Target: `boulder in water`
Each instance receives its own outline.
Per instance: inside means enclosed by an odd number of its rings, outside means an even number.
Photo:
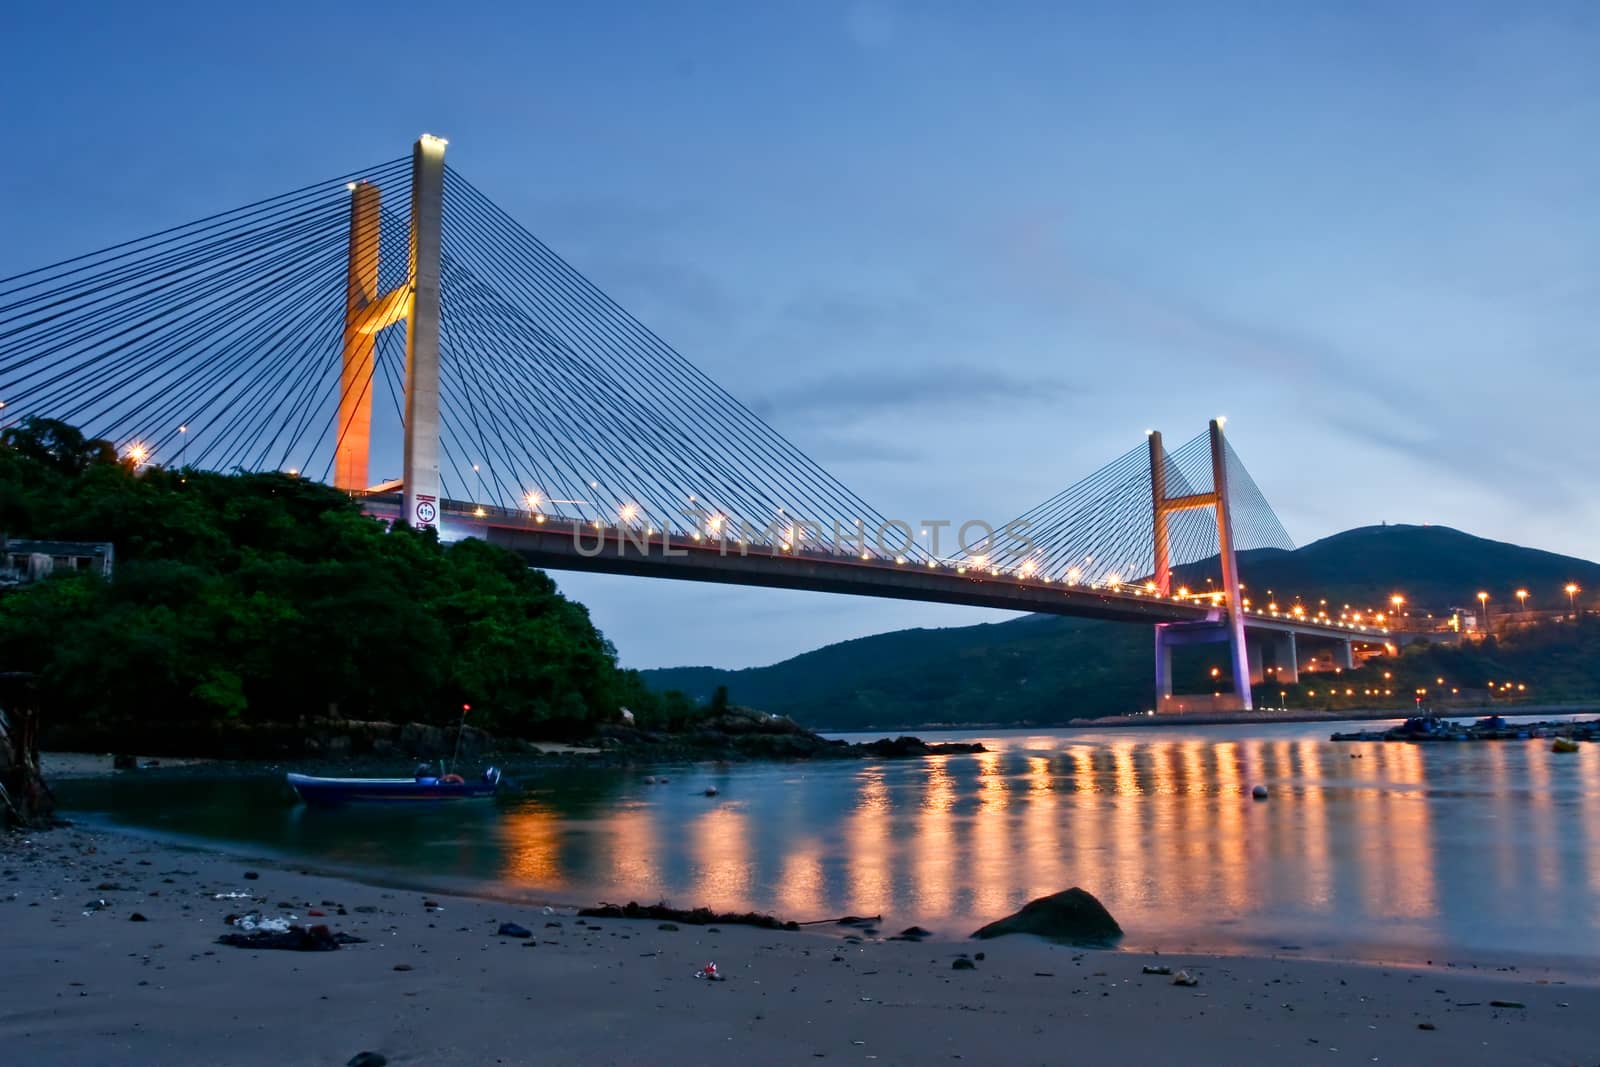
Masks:
[[[1015,933],[1032,934],[1061,942],[1083,945],[1105,945],[1122,936],[1123,931],[1112,916],[1093,895],[1077,886],[1065,891],[1031,901],[1014,914],[984,926],[972,935],[977,938],[984,939]]]

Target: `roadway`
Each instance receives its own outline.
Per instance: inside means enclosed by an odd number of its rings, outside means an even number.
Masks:
[[[444,500],[440,520],[441,539],[478,538],[516,552],[532,566],[547,569],[607,573],[943,603],[1123,622],[1221,624],[1222,607],[1203,599],[1159,596],[1138,583],[1103,588],[965,568],[948,563],[929,565],[877,556],[869,558],[810,549],[786,550],[762,544],[703,539],[618,526],[600,526],[571,519]],[[1382,628],[1333,620],[1321,622],[1278,613],[1246,611],[1246,629],[1279,632],[1344,641],[1384,641],[1387,632]],[[402,510],[398,492],[363,496],[364,513],[393,522]]]

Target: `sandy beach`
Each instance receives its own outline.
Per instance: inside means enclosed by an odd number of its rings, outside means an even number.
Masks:
[[[1600,1037],[1600,987],[1551,972],[1398,968],[1274,958],[1167,956],[1072,949],[1018,936],[977,943],[951,929],[923,942],[882,940],[898,928],[888,915],[878,938],[833,925],[789,932],[578,918],[570,911],[381,888],[99,830],[72,827],[0,839],[0,1047],[18,1064],[340,1065],[366,1050],[397,1064],[704,1064],[758,1062],[1234,1064],[1247,1063],[1592,1064]],[[251,911],[328,925],[366,941],[329,952],[260,951],[216,944],[228,915]],[[1188,970],[1200,979],[1192,989],[1141,971],[1148,964]],[[713,960],[727,980],[710,983],[694,975]],[[525,940],[496,933],[508,921],[531,931]],[[952,969],[964,953],[975,968]]]

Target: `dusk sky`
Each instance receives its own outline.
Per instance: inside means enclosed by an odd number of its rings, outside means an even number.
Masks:
[[[1150,426],[1181,442],[1224,413],[1235,445],[1298,543],[1377,521],[1430,523],[1600,559],[1600,486],[1590,423],[1600,378],[1600,4],[1206,4],[664,3],[634,5],[415,4],[25,4],[0,19],[0,99],[7,139],[0,277],[406,153],[423,130],[449,137],[452,166],[883,513],[908,519],[1009,519],[1139,442]],[[908,626],[948,626],[1006,617],[976,610],[622,578],[557,574],[563,589],[588,605],[629,666],[764,664],[839,639]]]

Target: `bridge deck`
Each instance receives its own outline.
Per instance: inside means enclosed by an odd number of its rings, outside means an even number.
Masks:
[[[546,569],[597,572],[932,602],[1125,622],[1202,624],[1220,622],[1220,610],[1206,603],[1156,596],[1133,584],[1112,588],[1065,584],[1002,574],[959,572],[952,566],[930,567],[876,557],[865,559],[822,551],[781,551],[770,546],[729,541],[700,541],[609,526],[597,528],[568,519],[484,507],[468,502],[444,501],[440,532],[449,537],[477,537],[516,552],[532,565]],[[1306,636],[1348,640],[1382,641],[1384,631],[1347,624],[1329,625],[1251,611],[1245,620],[1249,629],[1290,631]],[[372,516],[393,520],[401,513],[399,494],[373,494],[363,499],[363,509]]]

